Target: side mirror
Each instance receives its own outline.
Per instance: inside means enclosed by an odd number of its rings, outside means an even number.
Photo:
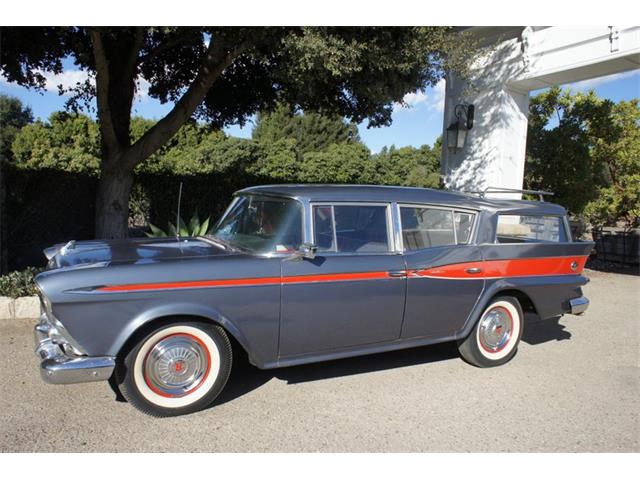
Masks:
[[[315,258],[317,250],[317,246],[313,244],[309,243],[303,243],[299,248],[290,258],[292,260],[303,259],[301,258],[312,260]]]

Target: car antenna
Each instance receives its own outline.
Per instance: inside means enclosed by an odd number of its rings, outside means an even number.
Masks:
[[[176,241],[179,241],[180,237],[180,215],[181,199],[182,193],[183,183],[181,180],[179,187],[179,191],[177,208],[176,225]]]

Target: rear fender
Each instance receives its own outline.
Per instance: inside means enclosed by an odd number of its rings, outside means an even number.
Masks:
[[[455,339],[462,339],[467,337],[493,297],[499,295],[501,291],[516,290],[523,293],[529,297],[540,318],[544,319],[570,312],[569,300],[582,296],[580,288],[588,282],[588,278],[581,275],[560,275],[556,276],[524,277],[502,279],[487,283],[485,289],[474,307],[463,328],[455,334]]]

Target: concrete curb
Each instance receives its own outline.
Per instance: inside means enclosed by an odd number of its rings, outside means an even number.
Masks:
[[[27,296],[25,297],[14,298],[8,297],[0,297],[0,320],[22,320],[38,318],[40,315],[40,304],[38,296]]]

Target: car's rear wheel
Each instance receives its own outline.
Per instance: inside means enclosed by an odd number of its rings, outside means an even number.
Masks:
[[[516,353],[523,331],[523,312],[519,302],[515,297],[501,296],[493,299],[483,312],[470,334],[459,343],[458,347],[461,355],[468,362],[479,367],[491,367],[501,365],[508,362]]]
[[[116,380],[123,395],[132,405],[147,414],[160,417],[182,415],[200,410],[211,404],[224,388],[230,374],[232,361],[232,351],[230,342],[224,330],[216,325],[194,322],[184,322],[165,325],[154,329],[140,339],[120,360],[116,373]]]

